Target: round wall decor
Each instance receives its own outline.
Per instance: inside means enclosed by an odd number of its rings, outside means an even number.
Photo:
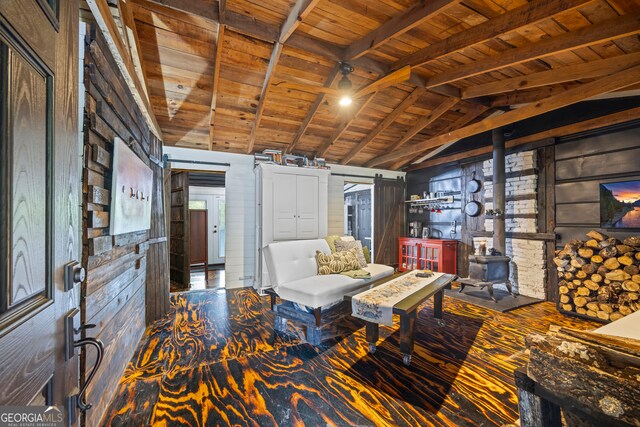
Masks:
[[[482,208],[481,204],[479,202],[475,201],[469,201],[465,206],[464,208],[465,214],[471,217],[476,217],[480,215]]]
[[[476,172],[474,170],[472,179],[468,182],[467,187],[468,191],[471,193],[477,193],[481,188],[481,182],[477,179],[475,177]]]

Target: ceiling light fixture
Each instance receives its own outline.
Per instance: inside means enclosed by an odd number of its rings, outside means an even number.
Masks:
[[[345,62],[340,62],[340,71],[343,75],[341,79],[338,84],[338,89],[342,95],[339,101],[339,105],[343,106],[347,106],[351,105],[352,101],[351,93],[352,91],[352,83],[348,77],[349,73],[353,72],[353,67],[349,64]]]
[[[343,106],[347,106],[351,105],[352,101],[351,97],[347,96],[343,96],[339,101],[339,105]]]

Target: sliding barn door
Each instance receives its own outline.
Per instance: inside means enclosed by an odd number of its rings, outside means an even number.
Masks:
[[[78,392],[78,357],[72,341],[65,349],[65,319],[69,318],[72,326],[79,327],[79,282],[83,279],[80,268],[79,219],[80,214],[78,124],[78,2],[69,0],[1,0],[0,5],[0,188],[0,351],[0,406],[15,405],[64,405],[69,400],[71,412],[67,410],[67,425],[76,425],[77,406],[73,398]],[[70,328],[69,340],[79,339]],[[69,280],[65,284],[65,271]]]
[[[405,231],[405,212],[406,186],[403,178],[393,179],[385,179],[378,174],[374,180],[374,255],[375,263],[384,264],[397,267],[398,261],[398,238],[404,235]]]
[[[190,281],[189,226],[189,176],[188,172],[171,172],[170,187],[170,273],[171,281],[180,288],[187,289]]]

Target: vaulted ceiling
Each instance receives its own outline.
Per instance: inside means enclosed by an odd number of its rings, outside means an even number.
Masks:
[[[320,157],[345,164],[400,168],[460,139],[600,95],[632,88],[640,82],[640,0],[426,0],[220,0],[125,0],[133,17],[141,71],[151,107],[162,132],[165,144],[209,150],[249,153],[271,148]],[[350,107],[341,107],[333,96],[283,86],[283,82],[338,87],[338,61],[347,61],[356,68],[350,78],[357,88],[404,66],[411,66],[411,79],[358,98]]]

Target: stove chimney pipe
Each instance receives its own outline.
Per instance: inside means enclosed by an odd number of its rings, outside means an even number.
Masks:
[[[503,255],[506,255],[505,220],[506,203],[505,202],[505,185],[506,181],[505,170],[505,142],[504,133],[502,128],[492,129],[493,157],[493,188],[494,210],[501,213],[498,215],[494,215],[493,231],[493,248],[498,251]]]

